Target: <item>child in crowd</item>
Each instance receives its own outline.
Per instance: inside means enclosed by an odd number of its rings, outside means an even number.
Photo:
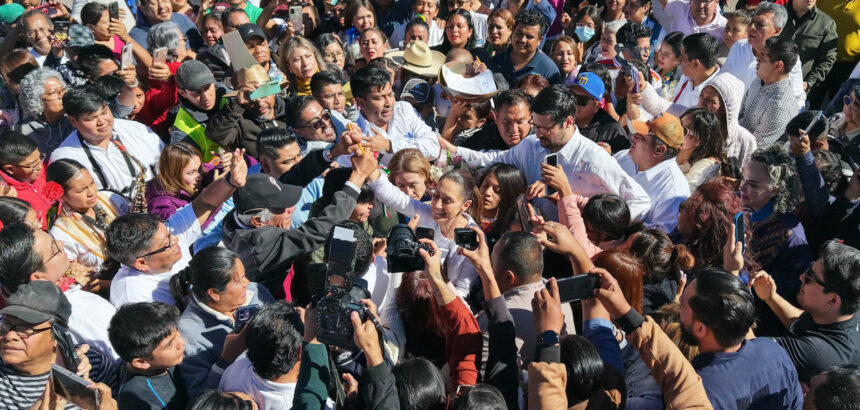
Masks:
[[[752,17],[752,11],[742,9],[731,12],[725,13],[724,17],[728,20],[725,28],[723,40],[720,44],[718,54],[717,62],[721,67],[725,62],[729,52],[734,44],[740,40],[747,39],[748,35],[748,30]]]

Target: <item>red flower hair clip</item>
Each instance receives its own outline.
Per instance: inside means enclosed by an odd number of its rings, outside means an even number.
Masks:
[[[61,185],[54,181],[46,182],[44,193],[47,199],[52,202],[59,200],[64,194],[64,190]]]

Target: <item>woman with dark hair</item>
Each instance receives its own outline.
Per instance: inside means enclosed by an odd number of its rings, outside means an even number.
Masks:
[[[236,311],[242,307],[271,303],[274,299],[264,287],[249,281],[245,276],[244,266],[236,254],[225,248],[214,246],[199,251],[184,269],[170,279],[170,289],[178,307],[185,308],[178,322],[178,330],[186,341],[185,358],[180,366],[190,397],[194,397],[202,390],[218,387],[222,371],[244,350],[244,342],[239,338],[227,336],[236,331],[237,322]]]
[[[506,8],[496,8],[488,15],[487,22],[487,38],[485,44],[485,48],[491,56],[502,51],[510,45],[510,39],[514,24],[514,17],[510,10]]]
[[[484,48],[480,47],[476,47],[476,29],[472,18],[472,14],[467,10],[458,8],[450,12],[446,20],[445,35],[442,44],[431,47],[431,49],[446,54],[452,49],[461,48],[468,50],[472,55],[488,65],[488,69],[492,70],[496,67],[492,62],[492,55]]]
[[[68,258],[94,270],[98,271],[107,257],[105,249],[105,232],[112,221],[129,212],[129,203],[124,197],[109,191],[99,191],[89,170],[80,163],[72,159],[60,159],[51,163],[46,172],[47,180],[59,184],[63,190],[57,217],[50,231],[54,237],[63,242],[65,253]]]
[[[660,76],[663,84],[660,93],[664,98],[669,99],[674,96],[677,85],[682,75],[680,67],[683,35],[681,32],[671,32],[663,40],[658,51],[654,55],[654,59],[655,63],[653,68]]]
[[[324,33],[317,37],[314,43],[322,55],[324,61],[328,64],[337,66],[339,70],[346,80],[349,78],[349,74],[354,64],[353,55],[347,51],[341,39],[332,33]]]
[[[726,135],[716,115],[704,108],[695,108],[687,111],[681,116],[681,122],[685,129],[684,141],[676,158],[679,167],[684,174],[690,186],[690,190],[694,191],[696,187],[704,182],[717,178],[722,174],[727,175],[732,175],[731,166],[726,158],[725,147]]]
[[[563,35],[554,40],[550,49],[550,56],[556,64],[559,70],[561,77],[564,81],[575,80],[582,62],[583,49],[582,44],[573,37]]]
[[[601,53],[600,40],[602,36],[604,24],[597,7],[589,5],[579,10],[573,18],[574,26],[574,30],[568,35],[575,35],[579,42],[583,44],[584,52],[582,58],[582,63],[588,63],[597,61],[600,57]]]
[[[445,410],[447,405],[447,397],[444,383],[441,372],[433,363],[426,359],[418,357],[400,362],[392,369],[401,409],[429,410]]]
[[[643,266],[645,274],[643,280],[643,313],[650,314],[674,300],[680,283],[684,283],[685,273],[695,266],[695,260],[693,256],[685,245],[674,245],[667,234],[657,229],[648,229],[631,236],[622,248],[631,255],[639,259]]]
[[[96,44],[103,45],[112,51],[115,60],[121,61],[122,57],[122,50],[125,44],[117,35],[111,33],[110,26],[111,22],[108,7],[102,3],[94,2],[90,2],[83,7],[80,13],[80,19],[81,23],[91,30]]]
[[[482,203],[482,212],[481,225],[488,238],[488,244],[491,250],[502,234],[511,230],[511,225],[518,220],[517,215],[516,198],[525,192],[528,186],[524,174],[517,168],[508,164],[496,163],[489,166],[478,180]]]
[[[0,196],[0,230],[4,226],[17,222],[23,222],[33,229],[41,229],[42,225],[29,203],[18,198],[14,197]]]

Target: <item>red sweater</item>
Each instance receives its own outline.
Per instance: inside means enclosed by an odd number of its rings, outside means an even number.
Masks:
[[[446,354],[452,380],[455,385],[476,385],[478,380],[478,361],[481,356],[483,341],[481,330],[475,317],[470,310],[458,296],[451,302],[443,306],[438,306],[436,313],[439,323],[443,326],[446,336]]]
[[[48,223],[46,216],[53,203],[47,199],[45,193],[46,179],[44,170],[45,166],[36,180],[31,183],[23,182],[15,180],[4,172],[0,172],[5,184],[14,188],[17,192],[17,198],[28,202],[34,210],[38,218],[42,223],[42,228],[47,231]]]
[[[175,81],[176,70],[182,64],[178,62],[166,63],[172,76],[165,82],[151,80],[147,83],[150,88],[145,95],[145,103],[140,111],[135,118],[135,120],[148,126],[165,141],[169,141],[169,129],[172,124],[167,121],[171,108],[178,104],[178,93]]]

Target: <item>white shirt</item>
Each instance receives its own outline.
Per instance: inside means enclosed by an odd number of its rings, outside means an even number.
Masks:
[[[191,245],[202,236],[202,230],[192,206],[190,203],[179,209],[169,220],[168,224],[173,234],[177,236],[181,257],[167,272],[155,274],[148,274],[123,264],[111,283],[110,292],[111,303],[118,307],[127,303],[144,302],[161,302],[172,305],[175,303],[170,291],[169,282],[171,277],[186,267],[193,256],[189,251]]]
[[[483,46],[488,35],[488,25],[487,23],[488,15],[480,13],[474,11],[470,11],[471,17],[474,27],[474,33],[475,37],[474,48],[484,47]]]
[[[115,360],[119,357],[112,347],[108,335],[108,329],[110,321],[114,314],[116,309],[110,302],[99,296],[81,289],[80,285],[74,285],[63,293],[69,301],[72,309],[69,321],[69,329],[81,343],[86,343],[94,347]]]
[[[651,207],[642,219],[646,226],[670,233],[677,227],[677,223],[680,205],[691,193],[686,177],[677,165],[675,158],[668,159],[644,171],[639,171],[629,154],[629,150],[623,150],[614,155],[620,166],[640,184],[648,194],[651,200]]]
[[[697,107],[699,97],[702,90],[721,72],[718,67],[713,74],[697,86],[693,87],[693,80],[686,76],[682,76],[679,81],[672,99],[667,100],[661,97],[658,90],[647,86],[642,93],[642,106],[650,115],[655,116],[665,112],[672,114],[680,118],[687,109]]]
[[[441,149],[439,144],[437,135],[417,114],[411,104],[401,101],[396,101],[394,107],[393,118],[389,124],[387,132],[374,124],[366,120],[362,112],[356,122],[365,137],[374,137],[374,129],[391,141],[392,152],[387,152],[380,158],[383,165],[387,165],[394,153],[407,148],[417,148],[428,160],[433,161],[438,157]]]
[[[100,190],[112,190],[121,193],[133,184],[137,174],[140,170],[136,163],[132,161],[135,174],[131,175],[122,151],[113,143],[108,144],[107,151],[84,141],[90,149],[93,159],[99,164],[108,186],[103,186],[93,165],[88,159],[80,140],[76,129],[54,150],[51,156],[51,162],[64,158],[73,159],[82,163],[90,172]],[[118,119],[114,119],[113,132],[126,148],[128,152],[142,164],[149,180],[155,175],[154,171],[164,144],[156,134],[143,124],[133,121]]]
[[[50,230],[51,235],[56,239],[62,241],[65,253],[68,259],[97,270],[101,267],[103,260],[85,246],[77,239],[55,224]],[[130,212],[131,207],[127,199],[113,192],[105,191],[103,193],[110,197],[110,201],[117,209],[121,213],[118,215],[124,215]]]
[[[444,28],[439,27],[435,21],[433,21],[428,23],[429,30],[427,44],[431,47],[442,44],[444,37]],[[390,40],[390,45],[402,48],[406,45],[401,43],[404,41],[405,35],[405,29],[409,22],[409,21],[400,25],[393,31]]]
[[[632,219],[640,218],[648,212],[651,202],[645,190],[619,166],[605,150],[592,141],[584,137],[577,129],[566,144],[558,152],[558,163],[564,170],[575,193],[589,197],[604,193],[611,193],[619,196],[628,203]],[[527,182],[531,184],[541,179],[540,167],[549,151],[541,146],[538,137],[531,135],[507,151],[495,151],[479,152],[460,147],[457,152],[470,167],[485,166],[493,162],[500,162],[514,165],[526,174]]]
[[[660,22],[667,33],[678,31],[682,32],[685,36],[696,33],[707,33],[716,38],[718,42],[722,42],[724,34],[724,30],[728,20],[717,11],[713,20],[703,25],[699,26],[692,17],[690,9],[690,2],[686,0],[672,0],[667,3],[664,10],[669,19],[666,23]]]
[[[752,47],[746,38],[735,43],[730,50],[722,69],[732,74],[739,79],[744,82],[746,92],[757,78],[757,63]],[[789,75],[798,110],[802,110],[805,106],[806,94],[803,90],[803,78],[800,59],[798,58]]]
[[[297,383],[276,383],[259,377],[253,370],[253,366],[246,356],[238,360],[229,366],[223,373],[219,386],[219,391],[232,392],[243,392],[251,397],[261,410],[278,410],[289,409],[293,407],[293,400]],[[327,399],[326,409],[334,409],[334,404],[331,399]]]

